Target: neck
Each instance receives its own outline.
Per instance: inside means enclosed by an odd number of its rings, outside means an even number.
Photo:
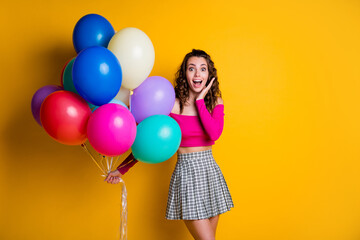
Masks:
[[[195,99],[198,97],[199,93],[197,93],[190,91],[189,93],[189,97],[187,101],[189,104],[195,104]]]

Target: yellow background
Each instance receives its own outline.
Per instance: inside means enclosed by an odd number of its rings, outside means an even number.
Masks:
[[[226,119],[224,133],[214,147],[214,153],[228,183],[236,207],[220,217],[217,239],[276,240],[360,240],[360,66],[360,4],[359,0],[233,1],[197,0],[167,1],[163,0],[147,1],[79,1],[71,0],[55,1],[2,1],[0,12],[1,34],[0,55],[1,92],[0,148],[0,239],[9,240],[22,239],[116,239],[120,216],[120,185],[108,185],[103,182],[99,172],[86,153],[78,146],[66,146],[53,141],[32,117],[30,105],[32,96],[39,87],[50,84],[59,84],[60,73],[65,62],[75,56],[72,44],[72,32],[77,20],[89,13],[97,13],[108,19],[117,31],[125,27],[136,27],[144,31],[151,39],[155,48],[156,60],[151,75],[160,75],[172,81],[175,72],[185,54],[193,48],[200,48],[209,52],[218,68],[220,84],[225,104]],[[128,239],[165,239],[182,240],[191,238],[182,222],[165,220],[164,215],[169,181],[176,159],[156,165],[138,164],[125,176],[128,192]]]

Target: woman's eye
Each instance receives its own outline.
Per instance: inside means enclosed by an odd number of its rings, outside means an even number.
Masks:
[[[191,67],[190,69],[189,67],[189,71],[193,71],[195,69]]]
[[[205,71],[206,71],[206,68],[203,68],[200,70]]]

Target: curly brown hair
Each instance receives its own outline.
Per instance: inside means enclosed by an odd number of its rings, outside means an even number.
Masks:
[[[186,76],[187,63],[190,57],[203,57],[206,61],[208,66],[209,76],[207,80],[206,87],[212,78],[216,78],[215,79],[209,91],[206,95],[204,99],[207,108],[211,113],[214,108],[216,104],[217,97],[221,97],[221,92],[219,88],[219,83],[217,74],[217,70],[214,65],[214,63],[209,55],[203,50],[194,49],[184,57],[183,61],[175,75],[175,92],[176,96],[179,100],[180,106],[180,114],[182,113],[184,106],[186,102],[189,98],[189,85],[187,81]]]

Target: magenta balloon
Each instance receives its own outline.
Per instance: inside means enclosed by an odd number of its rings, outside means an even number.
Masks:
[[[175,101],[175,92],[173,87],[171,83],[166,79],[162,77],[158,76],[153,76],[148,78],[140,85],[133,91],[133,95],[131,97],[131,111],[137,123],[139,123],[146,118],[150,116],[162,114],[163,115],[169,115],[174,105]]]
[[[110,103],[101,106],[93,112],[88,122],[87,131],[88,139],[93,148],[100,153],[107,156],[116,156],[121,154],[127,151],[132,145],[135,139],[136,135],[136,123],[134,118],[128,109],[118,104]]]
[[[59,86],[55,85],[46,85],[37,90],[33,96],[31,104],[31,108],[32,112],[34,118],[40,126],[42,126],[40,118],[40,109],[43,102],[47,96],[56,91],[63,90],[63,88]]]

